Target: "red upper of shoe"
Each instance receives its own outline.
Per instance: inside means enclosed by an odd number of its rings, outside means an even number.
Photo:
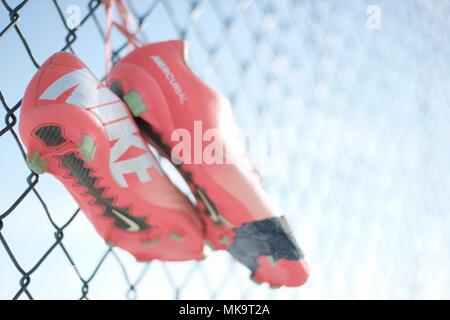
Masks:
[[[263,189],[260,178],[249,161],[240,142],[235,124],[231,107],[226,99],[209,87],[190,70],[185,61],[186,50],[184,42],[176,40],[152,44],[136,49],[121,60],[112,70],[108,78],[108,84],[119,82],[123,93],[137,90],[148,107],[148,111],[141,115],[172,149],[172,156],[182,155],[184,171],[192,172],[198,186],[208,189],[208,194],[217,194],[215,203],[221,212],[237,212],[229,217],[232,225],[239,225],[244,222],[282,215],[280,211]],[[187,153],[177,152],[180,142],[188,139],[191,147]],[[238,212],[247,212],[250,214],[238,214]]]

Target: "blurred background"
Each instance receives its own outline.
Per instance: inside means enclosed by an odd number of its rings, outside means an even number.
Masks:
[[[277,167],[264,176],[268,192],[281,204],[311,267],[311,275],[307,284],[300,288],[275,290],[250,282],[248,270],[232,260],[226,252],[212,252],[204,262],[138,264],[127,252],[107,247],[61,184],[49,175],[33,176],[24,161],[15,133],[18,129],[20,101],[27,84],[41,63],[61,49],[75,52],[99,78],[103,78],[105,65],[104,44],[105,9],[99,1],[77,0],[2,0],[0,4],[0,115],[4,121],[0,125],[0,299],[101,299],[225,299],[327,299],[385,299],[450,298],[450,125],[450,1],[446,0],[309,0],[195,0],[127,1],[144,43],[184,37],[190,45],[189,64],[200,77],[230,99],[240,129],[275,129],[279,136]],[[114,62],[126,53],[125,39],[113,33]],[[263,159],[251,159],[257,164]]]

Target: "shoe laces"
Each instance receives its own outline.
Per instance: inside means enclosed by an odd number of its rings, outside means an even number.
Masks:
[[[126,39],[129,44],[136,48],[140,46],[141,44],[136,35],[136,34],[131,31],[131,16],[127,6],[123,0],[101,0],[105,7],[106,11],[106,23],[105,46],[105,72],[106,76],[109,72],[111,67],[112,52],[111,41],[111,36],[113,28],[114,27],[120,31]],[[119,22],[114,20],[113,15],[113,8],[117,8],[120,20]]]

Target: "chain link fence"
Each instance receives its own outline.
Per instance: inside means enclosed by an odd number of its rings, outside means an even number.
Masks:
[[[427,0],[370,1],[307,0],[193,0],[127,1],[144,43],[181,37],[190,41],[190,66],[202,78],[230,99],[240,128],[272,128],[278,131],[280,156],[276,173],[265,176],[268,190],[282,206],[311,266],[312,276],[303,288],[274,290],[249,282],[247,270],[230,259],[226,253],[214,252],[203,262],[169,263],[137,263],[126,253],[105,244],[61,185],[48,175],[36,176],[26,167],[24,149],[17,135],[21,97],[29,80],[46,58],[61,49],[76,53],[101,79],[104,67],[105,11],[100,1],[26,0],[0,0],[0,99],[5,126],[0,126],[0,299],[141,298],[185,299],[194,298],[450,298],[450,199],[450,150],[448,146],[450,111],[450,2]],[[128,52],[125,40],[117,33],[113,38],[113,63]]]

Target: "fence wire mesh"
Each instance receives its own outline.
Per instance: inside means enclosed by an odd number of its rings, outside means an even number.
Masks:
[[[170,264],[157,262],[138,264],[129,255],[104,243],[61,186],[47,175],[37,176],[26,168],[24,149],[17,135],[21,97],[28,81],[43,61],[56,51],[65,50],[75,53],[101,78],[104,65],[104,8],[99,0],[0,1],[0,99],[4,121],[0,134],[0,298],[28,299],[39,298],[397,298],[450,298],[450,217],[449,213],[450,161],[449,135],[450,105],[450,2],[426,0],[370,1],[304,0],[192,0],[128,1],[142,40],[148,42],[177,38],[187,39],[190,44],[190,65],[198,75],[229,98],[240,128],[274,128],[279,130],[281,156],[278,164],[281,170],[265,177],[268,190],[281,204],[308,258],[313,274],[304,288],[272,290],[249,282],[247,271],[223,253],[214,253],[204,262]],[[113,63],[127,53],[125,41],[118,34],[113,37]],[[70,21],[80,13],[76,28]]]

